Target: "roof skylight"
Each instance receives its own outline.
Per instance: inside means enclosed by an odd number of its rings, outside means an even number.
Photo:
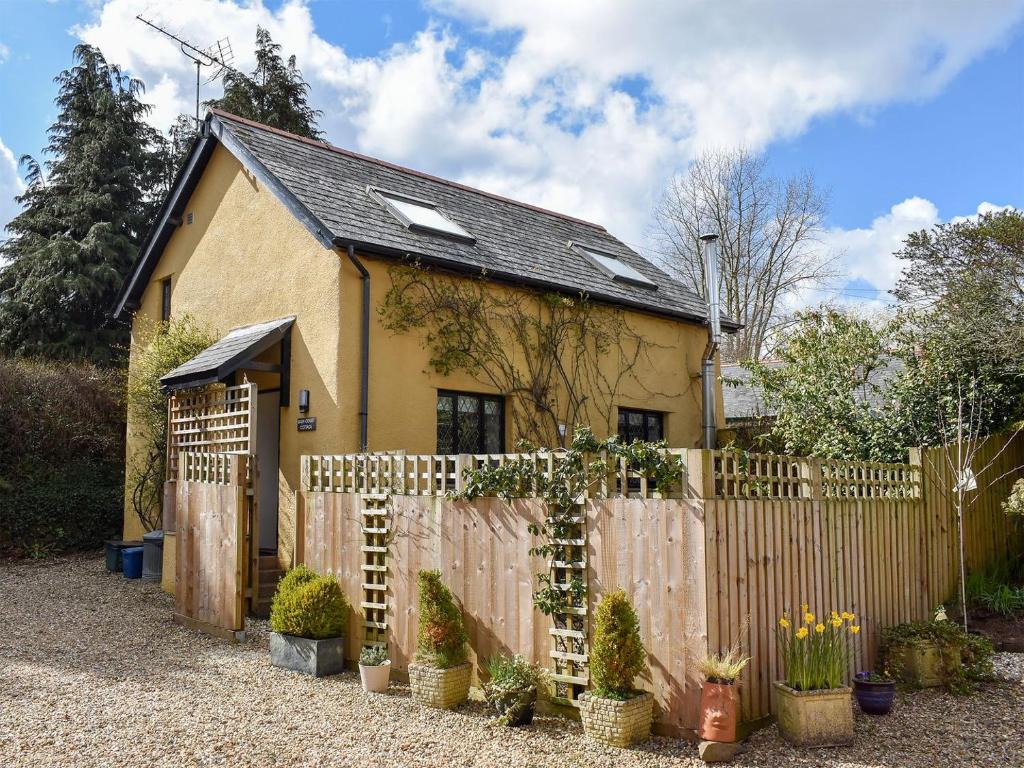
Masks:
[[[475,243],[475,238],[462,227],[445,215],[431,202],[373,188],[369,190],[385,207],[392,214],[411,230],[434,233],[471,243]]]
[[[599,269],[613,280],[652,289],[657,289],[658,285],[634,268],[613,255],[605,253],[577,244],[570,244]]]

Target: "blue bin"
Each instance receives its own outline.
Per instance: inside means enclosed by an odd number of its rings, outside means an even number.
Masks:
[[[126,579],[138,579],[142,577],[143,563],[143,547],[129,547],[122,550],[123,572]]]

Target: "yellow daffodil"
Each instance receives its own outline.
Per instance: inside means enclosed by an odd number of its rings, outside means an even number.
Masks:
[[[831,613],[831,617],[833,621],[839,619],[839,614],[837,611],[833,610]]]
[[[821,623],[819,623],[815,626],[815,630],[818,634],[822,634],[825,630],[825,625]]]
[[[804,619],[806,624],[810,625],[814,624],[815,620],[814,614],[809,612],[805,612]]]
[[[785,629],[789,629],[791,625],[789,621],[784,617],[779,619],[779,624],[781,628]]]
[[[841,619],[845,621],[850,621],[854,618],[853,615],[845,611],[843,611],[841,615]]]
[[[858,625],[854,625],[850,626],[850,632],[853,634],[858,634],[860,631],[861,627]]]
[[[795,637],[799,640],[802,640],[806,638],[808,634],[808,631],[806,627],[802,627],[795,633]]]
[[[805,613],[809,612],[809,605],[807,604],[803,604],[802,607],[802,611]]]
[[[841,627],[843,623],[842,619],[838,617],[832,619],[830,623],[831,623],[832,627],[837,629]]]

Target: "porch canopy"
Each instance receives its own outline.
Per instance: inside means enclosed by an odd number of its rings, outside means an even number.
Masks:
[[[270,321],[236,328],[191,359],[161,377],[161,388],[166,392],[197,387],[224,381],[236,371],[243,368],[253,370],[275,370],[284,374],[289,362],[288,342],[290,329],[295,319],[294,315]],[[280,366],[255,363],[253,359],[279,342],[283,342]]]

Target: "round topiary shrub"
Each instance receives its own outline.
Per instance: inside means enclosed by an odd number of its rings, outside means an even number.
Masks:
[[[593,643],[590,655],[590,674],[596,696],[622,700],[632,697],[634,691],[633,683],[635,678],[647,670],[646,655],[640,638],[637,615],[623,590],[617,590],[604,596],[596,610]]]
[[[271,605],[270,624],[273,631],[282,634],[314,639],[322,639],[342,636],[347,625],[349,604],[339,584],[333,575],[321,576],[304,565],[299,565],[290,571],[280,580]]]
[[[448,588],[442,582],[440,572],[436,570],[421,570],[418,575],[419,613],[417,662],[443,669],[458,666],[467,660],[466,642],[468,638],[464,626],[461,611]]]

